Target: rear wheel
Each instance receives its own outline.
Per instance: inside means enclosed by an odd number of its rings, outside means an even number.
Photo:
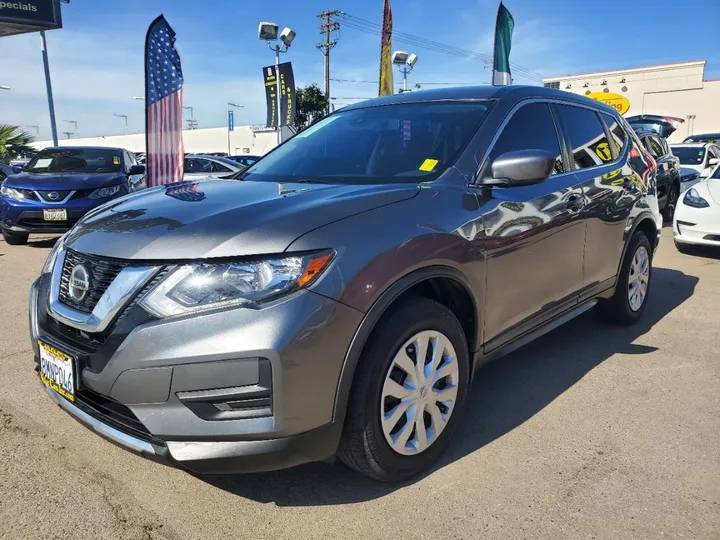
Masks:
[[[469,375],[469,357],[466,337],[459,322],[451,310],[436,301],[421,297],[411,297],[401,301],[384,315],[378,323],[362,353],[351,391],[338,457],[348,466],[363,474],[382,481],[398,481],[414,475],[431,466],[449,443],[467,394]]]
[[[3,238],[7,244],[12,245],[24,245],[28,242],[29,234],[27,233],[14,233],[7,231],[3,230],[2,233]]]
[[[602,300],[597,305],[597,313],[604,320],[613,324],[626,325],[634,323],[642,314],[646,306],[649,292],[652,273],[652,249],[646,234],[637,230],[631,239],[618,276],[615,293],[611,298]]]
[[[678,185],[673,183],[670,187],[667,198],[666,208],[663,211],[663,215],[666,221],[672,222],[677,205],[679,199],[680,189]]]

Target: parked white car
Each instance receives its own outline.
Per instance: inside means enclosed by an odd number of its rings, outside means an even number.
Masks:
[[[184,180],[190,180],[208,178],[214,178],[228,176],[234,173],[244,170],[246,167],[234,161],[227,158],[205,155],[187,155],[185,159]]]
[[[674,243],[679,251],[684,252],[692,245],[703,245],[720,247],[720,165],[716,165],[711,177],[697,183],[682,193],[674,215],[673,226]]]
[[[696,171],[701,179],[709,177],[713,170],[720,162],[720,146],[712,143],[684,143],[682,144],[671,145],[671,151],[680,160],[681,168],[692,169]]]

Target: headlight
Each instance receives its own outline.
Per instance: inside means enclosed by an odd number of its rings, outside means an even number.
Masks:
[[[22,201],[26,199],[23,193],[14,188],[7,186],[5,180],[0,188],[0,195],[4,196],[4,197],[18,201]]]
[[[324,271],[334,256],[334,251],[325,251],[314,254],[241,262],[213,264],[203,263],[184,265],[177,267],[145,296],[141,303],[146,310],[159,317],[167,317],[222,307],[256,303],[267,300],[306,286]]]
[[[710,206],[707,200],[701,197],[695,188],[690,188],[685,194],[683,201],[686,205],[697,208],[704,208]]]
[[[120,192],[121,186],[117,185],[108,187],[98,188],[88,195],[88,198],[93,199],[107,198],[115,195]]]
[[[41,272],[43,274],[48,273],[52,273],[54,268],[58,253],[62,248],[67,235],[67,232],[63,236],[58,239],[53,247],[50,252]]]

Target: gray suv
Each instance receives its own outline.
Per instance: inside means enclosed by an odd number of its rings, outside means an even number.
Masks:
[[[644,311],[651,280],[651,263],[662,223],[656,196],[655,165],[631,129],[613,109],[595,101],[552,89],[514,86],[423,91],[377,99],[346,107],[295,136],[233,179],[186,182],[154,188],[113,201],[89,213],[56,244],[30,294],[30,321],[37,371],[48,395],[73,417],[107,439],[140,455],[199,473],[261,471],[337,457],[347,465],[378,480],[397,481],[428,468],[449,443],[471,389],[472,376],[483,365],[594,306],[603,319],[620,324],[634,323]]]

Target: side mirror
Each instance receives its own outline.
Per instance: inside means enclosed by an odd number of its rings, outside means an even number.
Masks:
[[[143,174],[145,174],[145,166],[141,165],[134,165],[129,168],[128,173],[127,171],[128,176]]]
[[[537,149],[515,151],[507,152],[497,157],[490,166],[491,176],[483,179],[482,184],[488,186],[504,186],[513,187],[537,184],[542,182],[551,176],[557,157],[546,151]]]
[[[720,158],[711,158],[710,160],[709,158],[708,165],[710,166],[714,166],[720,163]]]

